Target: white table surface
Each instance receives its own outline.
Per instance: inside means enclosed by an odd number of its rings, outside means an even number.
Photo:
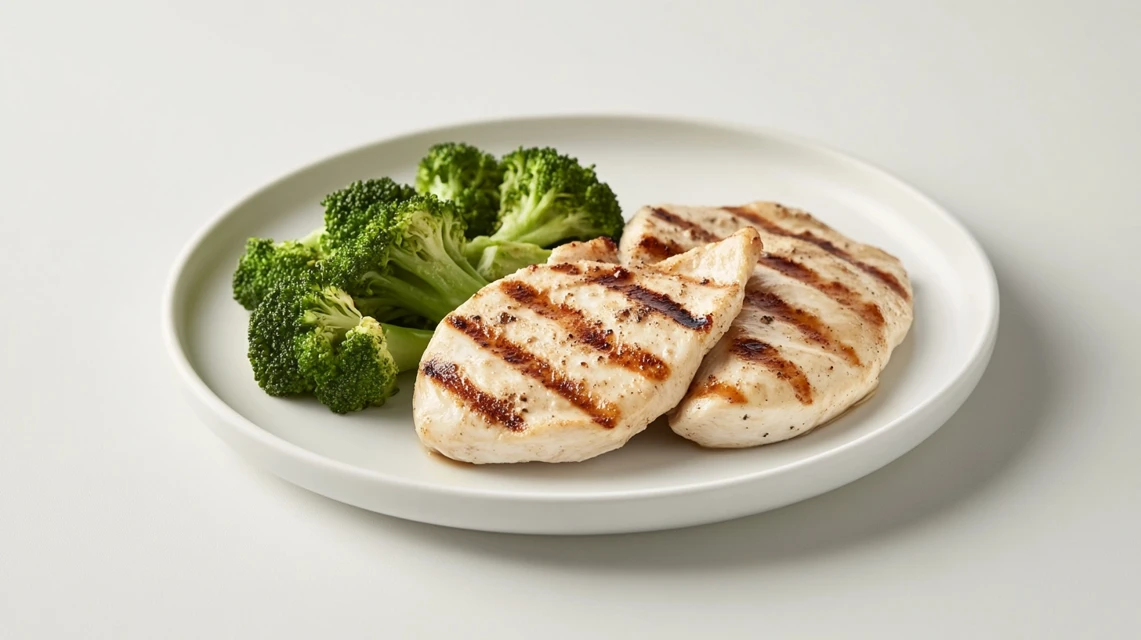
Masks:
[[[493,3],[184,2],[4,3],[0,6],[0,270],[6,277],[0,323],[0,638],[446,637],[712,637],[1135,638],[1141,635],[1141,340],[1141,197],[1141,5],[1130,2],[710,2],[698,8],[627,2]],[[963,219],[992,256],[1001,285],[1002,320],[992,366],[965,408],[931,439],[882,471],[832,493],[770,514],[690,530],[618,537],[548,538],[480,534],[403,522],[333,503],[248,467],[190,414],[160,342],[160,293],[175,253],[210,217],[260,184],[326,154],[397,132],[482,117],[595,111],[692,115],[775,127],[825,142],[881,165],[926,191]]]

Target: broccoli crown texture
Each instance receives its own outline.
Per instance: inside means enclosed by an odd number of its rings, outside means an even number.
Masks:
[[[363,317],[355,310],[350,297],[341,290],[328,289],[308,295],[302,323],[312,328],[297,337],[295,345],[299,369],[313,384],[316,398],[334,412],[343,414],[381,405],[396,392],[398,367],[389,351],[382,325],[370,317]]]
[[[316,266],[326,255],[323,230],[319,229],[304,238],[277,243],[267,238],[251,238],[247,240],[245,249],[232,276],[232,290],[234,299],[247,309],[252,311],[273,286],[280,282],[304,282],[312,275]]]
[[[377,206],[374,218],[353,242],[339,251],[326,264],[325,275],[327,281],[348,291],[355,297],[367,299],[374,308],[410,312],[436,323],[488,283],[464,257],[465,225],[453,204],[429,194],[417,196],[396,204]]]
[[[274,285],[250,314],[247,333],[248,343],[247,355],[252,367],[255,380],[264,391],[272,396],[296,395],[313,391],[314,383],[299,369],[295,345],[297,340],[308,329],[300,321],[306,310],[304,305],[309,286],[295,281],[284,281]]]
[[[400,184],[387,177],[354,182],[326,196],[321,203],[324,208],[324,221],[328,244],[331,250],[336,250],[352,241],[367,225],[371,220],[374,206],[399,202],[415,195],[415,189],[411,186]]]
[[[463,143],[450,142],[433,145],[419,164],[415,184],[418,192],[454,202],[459,213],[467,225],[466,233],[469,237],[490,234],[497,224],[502,168],[494,156],[471,145]]]
[[[583,166],[575,158],[558,153],[554,148],[520,148],[506,155],[502,160],[504,175],[500,190],[499,227],[491,237],[492,241],[524,242],[549,247],[568,241],[592,239],[599,236],[607,236],[618,240],[624,227],[624,220],[618,200],[609,186],[599,181],[593,165]]]
[[[400,371],[415,368],[433,332],[382,324],[360,313],[349,293],[334,287],[317,288],[311,285],[284,284],[273,288],[251,315],[249,331],[249,357],[257,382],[270,395],[294,395],[310,392],[333,412],[343,414],[381,405],[397,391],[397,375]]]

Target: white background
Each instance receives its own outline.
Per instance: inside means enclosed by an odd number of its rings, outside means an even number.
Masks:
[[[1141,207],[1141,10],[1135,2],[842,2],[477,2],[113,2],[57,4],[0,2],[0,273],[4,279],[0,328],[0,637],[164,638],[169,637],[673,637],[1136,638],[1141,627],[1141,341]],[[713,526],[657,534],[570,539],[479,534],[397,521],[330,502],[247,467],[189,413],[160,342],[160,294],[172,261],[190,235],[221,209],[266,181],[322,156],[397,132],[482,117],[595,111],[691,115],[769,126],[816,139],[881,165],[924,190],[961,217],[991,255],[1000,281],[1003,314],[993,364],[967,405],[936,435],[893,465],[836,492],[769,514]]]

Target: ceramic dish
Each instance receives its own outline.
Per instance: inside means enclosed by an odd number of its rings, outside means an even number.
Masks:
[[[482,122],[427,131],[378,142],[317,162],[268,185],[220,215],[191,240],[174,267],[166,297],[164,321],[169,352],[194,406],[208,425],[246,459],[288,481],[335,500],[398,517],[442,525],[492,531],[553,534],[629,532],[701,524],[757,513],[827,492],[882,467],[928,437],[953,414],[974,388],[990,358],[998,317],[998,293],[992,268],[978,244],[950,214],[904,183],[851,157],[780,133],[703,122],[654,118],[581,116]],[[621,449],[583,463],[469,466],[429,454],[418,442],[411,419],[412,374],[403,376],[402,391],[385,406],[346,416],[334,415],[313,400],[270,398],[256,386],[246,359],[247,312],[230,298],[230,277],[248,236],[297,237],[319,225],[321,196],[356,179],[384,175],[411,182],[415,165],[431,143],[460,139],[499,154],[520,145],[549,145],[596,166],[600,177],[612,186],[629,216],[642,204],[661,202],[702,204],[773,200],[805,209],[854,239],[878,245],[902,259],[915,288],[915,323],[883,374],[877,393],[830,424],[787,442],[745,450],[704,450],[676,436],[659,421]]]

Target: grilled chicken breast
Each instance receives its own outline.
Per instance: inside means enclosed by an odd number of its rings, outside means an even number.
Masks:
[[[626,227],[619,247],[622,264],[653,264],[749,227],[760,231],[764,249],[747,284],[742,311],[724,337],[704,361],[684,398],[669,414],[669,425],[680,435],[707,447],[748,447],[786,440],[831,420],[873,392],[894,348],[905,338],[913,318],[912,287],[900,260],[873,246],[853,241],[805,212],[770,202],[755,202],[744,206],[728,207],[659,206],[642,208]]]
[[[425,446],[453,459],[474,463],[555,462],[583,461],[620,447],[681,399],[704,357],[728,329],[742,307],[745,284],[762,249],[758,233],[751,228],[654,264],[625,267],[600,261],[578,261],[529,266],[482,289],[440,323],[421,361],[412,402],[417,434]]]

